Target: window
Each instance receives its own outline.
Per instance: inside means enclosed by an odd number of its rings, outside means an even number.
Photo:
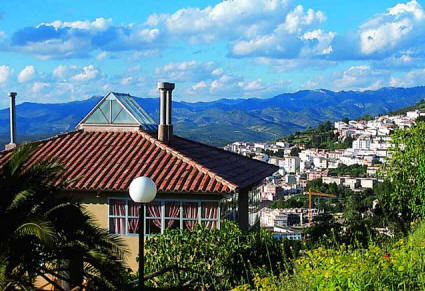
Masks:
[[[162,234],[166,228],[193,230],[198,223],[206,226],[211,229],[220,227],[220,211],[218,201],[196,201],[174,200],[157,200],[146,205],[143,210],[145,215],[145,235]],[[122,235],[137,235],[139,219],[139,206],[129,199],[123,198],[111,198],[109,201],[109,224],[108,228],[110,233]]]

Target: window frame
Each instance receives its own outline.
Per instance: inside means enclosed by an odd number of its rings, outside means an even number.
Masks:
[[[221,200],[205,200],[183,199],[156,199],[151,202],[159,202],[161,209],[161,217],[147,217],[147,209],[145,204],[143,208],[144,218],[144,236],[156,235],[163,234],[166,228],[166,222],[169,220],[179,220],[179,229],[184,230],[184,221],[195,221],[199,224],[210,221],[217,222],[217,229],[220,229],[221,219]],[[131,219],[138,218],[140,217],[130,216],[128,214],[129,202],[132,202],[131,198],[123,197],[107,197],[107,229],[109,233],[121,236],[138,236],[138,233],[128,233],[128,220]],[[110,200],[125,200],[125,216],[110,215]],[[217,218],[202,218],[202,202],[217,203]],[[110,232],[110,218],[125,218],[125,234],[119,234]],[[165,202],[175,202],[179,203],[179,217],[177,218],[165,217]],[[198,203],[197,219],[189,218],[184,218],[183,203]],[[161,232],[157,234],[147,234],[146,232],[147,220],[152,220],[157,219],[161,219]]]

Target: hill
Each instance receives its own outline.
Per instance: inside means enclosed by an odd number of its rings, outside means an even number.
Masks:
[[[333,121],[346,117],[354,119],[366,114],[376,115],[393,111],[410,106],[425,97],[425,87],[416,87],[412,88],[384,88],[373,91],[345,91],[335,92],[327,90],[305,90],[292,93],[284,93],[268,99],[223,99],[215,101],[190,103],[186,102],[173,102],[173,120],[176,134],[198,141],[218,146],[237,140],[244,141],[262,141],[273,140],[318,124],[328,120]],[[90,99],[57,104],[46,104],[25,102],[17,106],[17,130],[19,142],[50,136],[62,132],[72,130],[79,121],[96,103],[101,97],[95,96]],[[135,98],[157,121],[159,114],[159,98]],[[3,145],[8,141],[9,123],[9,116],[8,109],[2,109],[0,113],[0,141]]]

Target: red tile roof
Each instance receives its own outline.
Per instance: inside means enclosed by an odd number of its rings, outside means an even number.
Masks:
[[[60,179],[67,180],[81,177],[67,186],[68,190],[111,191],[127,191],[130,183],[136,176],[147,176],[153,179],[157,186],[159,192],[225,193],[231,193],[238,189],[246,188],[258,182],[277,171],[277,167],[216,148],[175,136],[170,146],[165,144],[143,131],[131,132],[116,132],[100,131],[96,132],[75,131],[59,135],[52,138],[36,142],[38,146],[29,161],[29,166],[43,159],[54,159],[61,163],[65,170]],[[8,160],[13,151],[2,151],[0,155],[0,168]]]

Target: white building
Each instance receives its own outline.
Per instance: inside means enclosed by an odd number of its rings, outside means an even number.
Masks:
[[[284,160],[284,164],[283,166],[286,172],[289,173],[293,173],[297,172],[300,168],[300,161],[301,161],[299,157],[289,157]]]

